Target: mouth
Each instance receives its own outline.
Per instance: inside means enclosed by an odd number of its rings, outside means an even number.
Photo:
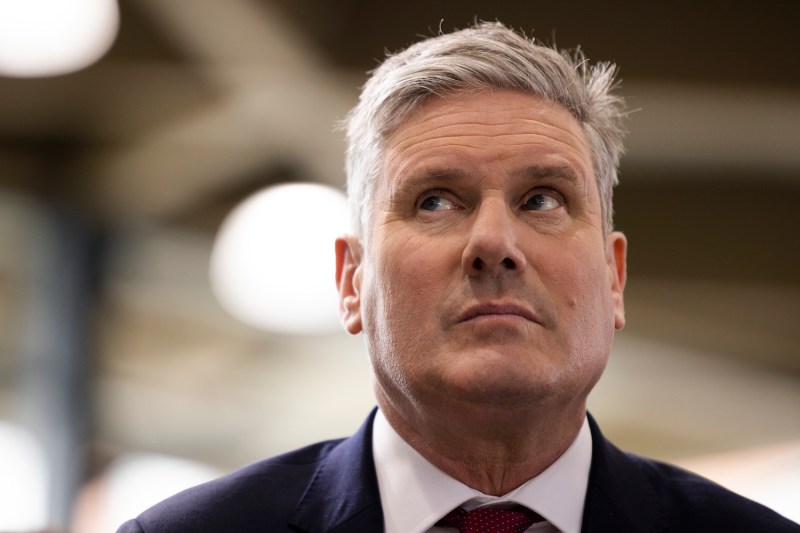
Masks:
[[[461,323],[489,318],[511,318],[518,317],[534,323],[541,324],[541,322],[533,312],[533,311],[526,307],[510,303],[485,303],[469,307],[465,312],[460,315],[458,322]]]

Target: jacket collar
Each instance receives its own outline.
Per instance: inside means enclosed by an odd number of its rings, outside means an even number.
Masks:
[[[372,427],[375,414],[374,410],[355,435],[338,443],[321,463],[296,509],[291,523],[302,531],[310,532],[382,531],[383,517],[372,451]],[[605,439],[592,416],[588,415],[593,444],[593,454],[583,518],[582,533],[629,532],[657,532],[667,529],[667,521],[653,485],[633,457],[621,451]]]
[[[593,443],[593,454],[583,518],[582,533],[619,532],[646,532],[651,533],[665,530],[667,526],[666,518],[653,485],[641,468],[634,457],[621,451],[605,439],[593,418],[588,414]]]
[[[291,523],[302,530],[310,532],[381,531],[383,527],[383,518],[376,475],[372,453],[372,427],[375,414],[374,409],[362,426],[353,436],[338,443],[321,463],[300,501],[296,509]]]

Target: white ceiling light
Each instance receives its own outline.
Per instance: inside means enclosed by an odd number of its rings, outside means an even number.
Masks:
[[[292,184],[272,187],[259,192],[244,201],[225,220],[215,242],[211,260],[211,281],[215,294],[225,309],[239,320],[258,328],[291,334],[322,333],[339,329],[337,292],[335,286],[335,264],[334,239],[348,230],[348,211],[345,195],[331,188],[314,184]]]
[[[136,454],[123,457],[113,462],[107,472],[104,486],[107,491],[105,495],[105,513],[99,512],[98,502],[86,501],[81,511],[89,516],[93,513],[96,515],[93,522],[81,516],[87,524],[95,523],[97,527],[93,528],[84,527],[81,531],[94,531],[101,532],[112,531],[125,521],[133,518],[146,509],[164,499],[187,488],[209,481],[222,473],[209,466],[182,458],[150,454]]]
[[[38,531],[45,527],[47,519],[47,507],[48,477],[44,452],[38,441],[27,431],[17,426],[0,421],[0,500],[3,510],[0,514],[0,531]]]
[[[59,75],[82,69],[99,59],[108,49],[114,41],[119,24],[119,9],[116,0],[0,0],[0,75],[19,77],[35,77]]]

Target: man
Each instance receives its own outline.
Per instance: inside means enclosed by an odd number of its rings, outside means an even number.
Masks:
[[[614,67],[606,64],[589,67],[581,54],[569,56],[536,44],[498,24],[482,24],[469,29],[428,39],[389,59],[373,73],[348,120],[348,182],[356,233],[336,240],[336,272],[342,320],[348,333],[365,333],[379,408],[352,438],[315,445],[259,463],[168,499],[120,528],[121,532],[304,531],[372,532],[481,531],[799,531],[799,527],[763,507],[682,470],[621,452],[607,442],[586,412],[586,398],[606,367],[615,330],[624,326],[626,237],[612,229],[611,192],[622,147],[624,103],[612,94]]]

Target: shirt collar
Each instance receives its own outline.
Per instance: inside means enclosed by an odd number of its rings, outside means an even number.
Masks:
[[[504,502],[515,502],[534,510],[559,530],[568,533],[580,533],[592,452],[592,439],[586,418],[574,442],[557,460],[539,475],[507,494],[499,497],[486,495],[461,483],[443,472],[429,462],[400,437],[378,409],[374,423],[372,445],[385,524],[386,533],[417,533],[426,531],[451,510],[463,504],[467,509]]]

